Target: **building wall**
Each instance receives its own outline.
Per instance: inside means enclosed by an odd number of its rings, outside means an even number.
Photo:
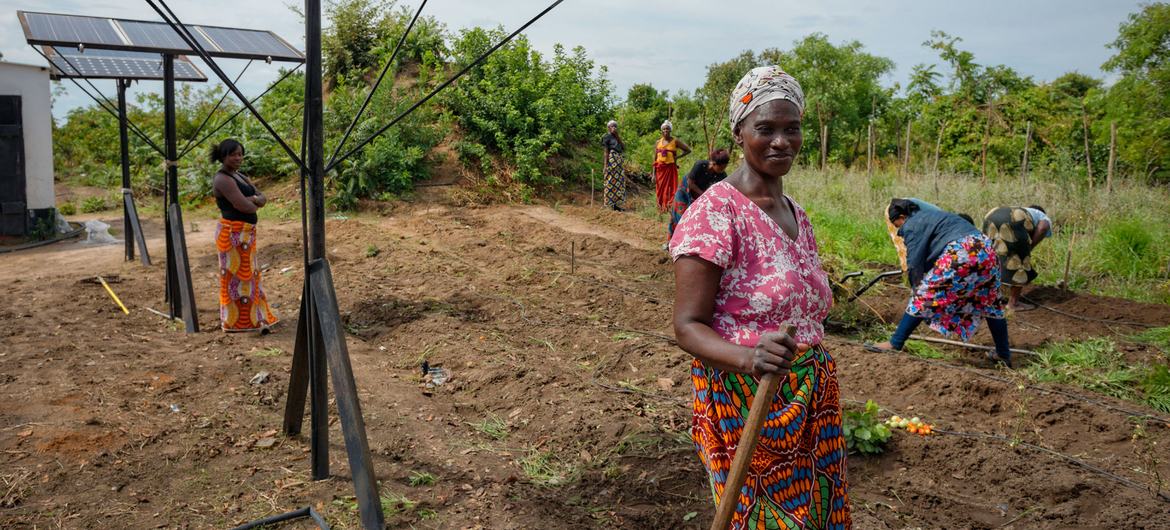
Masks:
[[[25,159],[26,187],[26,207],[31,210],[55,207],[50,78],[48,68],[0,61],[0,95],[20,95],[22,100],[22,113]]]

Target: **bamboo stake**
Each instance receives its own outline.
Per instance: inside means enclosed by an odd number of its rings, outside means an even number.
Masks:
[[[1088,118],[1082,103],[1082,116],[1083,132],[1084,148],[1086,159],[1086,163],[1089,189],[1092,190],[1094,186],[1094,180],[1088,130],[1089,126]]]
[[[956,346],[972,349],[988,351],[995,351],[994,347],[972,344],[945,339],[931,337],[927,337],[919,335],[910,335],[909,339],[919,340],[923,341]],[[1030,355],[1037,355],[1035,351],[1013,348],[1009,348],[1009,352]]]
[[[592,207],[594,203],[595,186],[594,179],[594,169],[591,168],[590,173],[591,194],[590,197],[590,206]]]
[[[571,242],[571,274],[575,274],[575,240]]]
[[[1066,250],[1066,258],[1063,276],[1062,285],[1065,290],[1069,290],[1069,277],[1071,262],[1072,251],[1075,244],[1076,232],[1073,232],[1070,238],[1069,244]]]
[[[1025,185],[1027,184],[1027,179],[1029,156],[1029,151],[1032,128],[1030,120],[1027,122],[1026,131],[1025,146],[1024,146],[1022,167],[1021,176],[1021,183]]]
[[[1110,126],[1110,145],[1107,172],[1106,189],[1107,193],[1112,193],[1112,183],[1115,169],[1116,157],[1116,144],[1117,130],[1115,121],[1111,121]]]
[[[741,431],[741,435],[717,509],[716,516],[711,525],[711,530],[727,530],[738,505],[739,493],[746,479],[751,458],[759,439],[759,435],[765,421],[773,398],[778,391],[781,380],[777,373],[767,373],[759,381],[755,395],[749,410],[749,414]],[[796,331],[795,326],[788,326],[785,332],[792,337]]]

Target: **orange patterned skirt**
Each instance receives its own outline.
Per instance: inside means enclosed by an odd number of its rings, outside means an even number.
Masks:
[[[246,222],[220,219],[216,232],[216,245],[219,259],[220,277],[219,299],[221,324],[224,331],[258,331],[275,324],[278,320],[270,309],[264,292],[261,286],[261,272],[256,261],[256,226]]]
[[[817,345],[794,362],[792,370],[772,402],[731,522],[731,529],[843,530],[851,527],[846,478],[846,443],[844,438],[835,363],[826,350]],[[757,386],[757,380],[750,375],[726,372],[711,368],[696,360],[692,363],[692,381],[695,389],[692,434],[701,462],[707,470],[716,504],[721,497]]]

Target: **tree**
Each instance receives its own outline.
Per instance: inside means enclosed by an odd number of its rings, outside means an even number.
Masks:
[[[1102,65],[1104,70],[1120,73],[1121,77],[1108,91],[1103,100],[1106,117],[1118,125],[1119,163],[1139,175],[1161,181],[1170,179],[1170,139],[1170,116],[1166,111],[1170,106],[1170,4],[1160,2],[1145,5],[1140,12],[1131,14],[1126,22],[1120,25],[1118,38],[1108,46],[1117,53]]]

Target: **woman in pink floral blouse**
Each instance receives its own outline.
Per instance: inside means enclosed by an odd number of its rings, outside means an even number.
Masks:
[[[822,323],[832,302],[830,284],[820,262],[812,226],[804,210],[783,192],[783,177],[789,172],[802,144],[801,122],[804,98],[798,82],[776,66],[753,69],[739,84],[730,99],[730,123],[735,141],[744,151],[744,163],[726,180],[713,185],[687,209],[670,242],[676,278],[675,332],[681,347],[695,357],[691,371],[694,388],[692,438],[707,473],[715,500],[720,498],[760,377],[769,372],[783,375],[780,391],[771,397],[768,415],[732,520],[732,528],[842,529],[851,527],[846,478],[846,453],[834,360],[820,344],[823,334]],[[797,329],[794,337],[779,331],[790,325]]]

